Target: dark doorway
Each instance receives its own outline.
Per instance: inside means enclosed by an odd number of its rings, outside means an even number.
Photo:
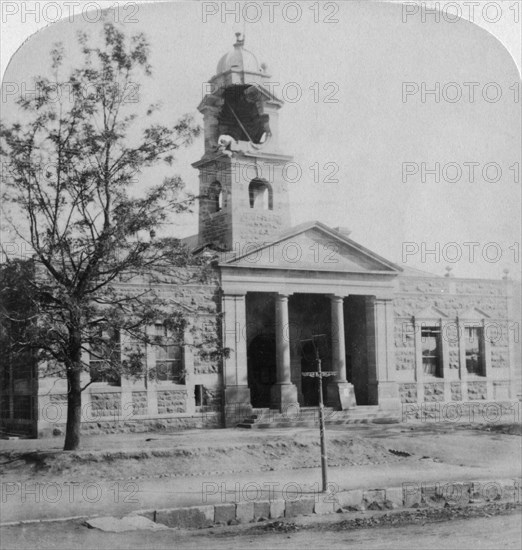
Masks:
[[[346,351],[346,370],[347,380],[353,384],[357,405],[368,405],[368,358],[367,341],[366,308],[366,296],[350,296],[345,300],[344,307],[345,333]]]
[[[318,367],[316,359],[316,345],[319,352],[319,357],[323,359],[321,364],[321,368],[324,372],[325,368],[324,358],[327,355],[324,343],[316,342],[315,346],[311,342],[304,342],[301,347],[301,373],[314,372],[318,372]],[[319,379],[316,377],[310,377],[302,374],[301,388],[303,399],[302,406],[318,406],[319,402]],[[326,402],[326,387],[328,380],[326,377],[323,381],[323,401]]]
[[[252,406],[256,408],[270,407],[270,393],[272,385],[276,383],[276,347],[274,334],[260,334],[254,338],[248,347],[248,384],[250,389]]]

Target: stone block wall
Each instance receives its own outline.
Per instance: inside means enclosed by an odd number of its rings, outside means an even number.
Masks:
[[[516,342],[518,324],[510,317],[512,294],[512,283],[508,281],[457,279],[449,277],[417,277],[403,276],[398,278],[398,288],[394,301],[395,323],[395,357],[400,396],[403,403],[504,399],[510,399],[513,374],[514,369],[520,369],[520,365],[513,365],[511,358],[512,339]],[[421,327],[414,325],[414,320],[422,325],[422,314],[427,311],[436,312],[447,330],[443,330],[444,346],[444,377],[439,379],[429,378],[417,381],[422,365],[416,365],[419,355],[416,345],[416,332]],[[465,325],[471,311],[475,318],[483,318],[484,338],[487,343],[487,376],[479,380],[474,376],[468,377],[462,364],[462,352],[460,348],[458,322]]]
[[[121,414],[121,392],[105,392],[100,394],[93,393],[90,395],[91,403],[91,409],[93,417],[114,417]]]
[[[186,391],[160,390],[157,393],[158,414],[169,414],[186,412],[187,395]]]
[[[190,429],[200,427],[220,427],[222,423],[222,398],[221,301],[218,271],[209,264],[180,269],[172,269],[155,283],[156,290],[162,298],[171,302],[176,309],[183,312],[186,320],[184,351],[185,384],[178,384],[168,381],[122,380],[121,386],[98,383],[90,385],[85,391],[82,398],[82,431],[91,434],[159,430]],[[61,435],[65,430],[67,399],[65,381],[46,378],[36,399],[38,408],[37,430],[40,435]],[[196,385],[202,393],[204,404],[196,409],[195,399]],[[144,281],[134,280],[133,284],[138,290]]]

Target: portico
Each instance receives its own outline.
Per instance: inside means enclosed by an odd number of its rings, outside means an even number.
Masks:
[[[337,374],[326,385],[326,404],[340,410],[356,407],[357,403],[354,381],[347,378],[347,329],[345,322],[353,299],[364,305],[366,320],[362,337],[366,339],[366,351],[363,358],[365,379],[355,381],[360,386],[366,386],[367,404],[400,408],[397,384],[393,381],[394,359],[392,300],[398,268],[361,247],[342,234],[316,221],[296,228],[274,243],[259,246],[245,254],[220,263],[223,315],[224,344],[231,352],[224,362],[225,404],[230,425],[237,422],[237,413],[249,415],[253,406],[269,407],[282,411],[312,404],[314,391],[302,386],[301,370],[309,369],[311,364],[300,344],[301,339],[319,331],[327,336],[327,345],[322,353],[323,369],[333,371]],[[326,236],[329,246],[335,249],[329,264],[316,265],[314,248],[316,243],[324,244]],[[299,250],[300,260],[297,265],[284,258],[285,243],[292,243],[294,250]]]

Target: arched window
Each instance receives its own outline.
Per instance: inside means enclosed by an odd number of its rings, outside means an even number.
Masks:
[[[209,213],[213,213],[221,211],[223,208],[223,192],[222,187],[219,181],[215,181],[209,186],[208,197],[208,209]]]
[[[249,189],[249,197],[250,207],[256,209],[269,210],[273,210],[273,202],[272,189],[266,181],[259,179],[255,179],[250,182]]]

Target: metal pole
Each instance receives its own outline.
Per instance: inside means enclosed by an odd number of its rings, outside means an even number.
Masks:
[[[319,357],[319,352],[317,347],[316,350],[316,359],[318,368],[319,388],[319,413],[320,435],[321,457],[322,481],[322,488],[323,492],[327,492],[328,485],[327,460],[327,453],[325,437],[325,431],[324,414],[322,374],[321,365],[321,360]]]

